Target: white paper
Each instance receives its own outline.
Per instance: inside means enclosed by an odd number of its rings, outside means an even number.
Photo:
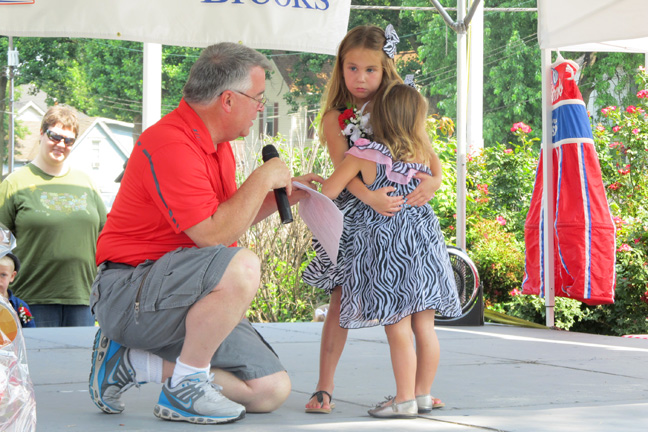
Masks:
[[[331,199],[311,188],[300,183],[293,181],[292,186],[310,193],[307,198],[300,200],[299,205],[299,214],[313,234],[323,247],[333,264],[337,264],[337,258],[343,226],[343,215]]]

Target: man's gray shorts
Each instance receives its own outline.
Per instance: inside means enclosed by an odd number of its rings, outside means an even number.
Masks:
[[[150,352],[174,363],[180,353],[184,339],[186,315],[190,307],[212,291],[219,282],[232,258],[241,249],[216,246],[204,248],[181,248],[166,254],[157,261],[147,261],[136,267],[108,262],[101,264],[92,289],[90,303],[104,335],[125,346]],[[255,379],[285,370],[274,351],[245,318],[226,338],[212,358],[211,366],[231,372],[241,380]]]

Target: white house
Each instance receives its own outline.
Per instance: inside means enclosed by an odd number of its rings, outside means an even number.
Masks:
[[[259,112],[257,119],[246,138],[237,140],[232,143],[239,159],[247,159],[260,155],[261,149],[267,140],[280,136],[288,147],[302,146],[309,146],[312,142],[316,135],[312,124],[318,114],[319,107],[301,107],[295,112],[291,112],[291,106],[284,100],[284,95],[289,92],[294,85],[290,75],[298,58],[293,55],[284,55],[280,52],[275,52],[276,56],[270,58],[273,68],[267,81],[265,95],[268,101],[265,106],[263,112]],[[324,73],[319,78],[325,83],[328,78]]]
[[[115,179],[120,175],[123,170],[124,164],[133,149],[133,124],[100,117],[95,117],[90,125],[79,133],[79,137],[68,158],[70,166],[83,171],[90,175],[99,189],[107,208],[111,207],[120,185]]]

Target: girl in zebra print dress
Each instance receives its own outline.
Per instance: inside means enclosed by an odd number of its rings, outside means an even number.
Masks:
[[[322,107],[322,118],[319,135],[328,148],[329,155],[335,168],[343,161],[346,152],[359,136],[370,137],[371,131],[367,121],[375,92],[392,82],[402,82],[396,70],[394,60],[395,46],[398,38],[391,24],[386,31],[374,26],[359,26],[349,31],[340,44],[334,67]],[[334,385],[334,374],[347,338],[347,329],[340,327],[340,309],[341,287],[348,275],[344,264],[348,257],[347,250],[354,236],[349,225],[359,204],[365,203],[382,216],[390,217],[400,210],[405,201],[402,195],[393,193],[395,188],[390,186],[373,190],[368,189],[360,179],[352,179],[333,201],[344,214],[344,226],[337,258],[337,265],[333,265],[318,241],[314,238],[313,245],[317,254],[303,273],[302,277],[305,283],[322,289],[330,295],[330,301],[321,336],[319,378],[316,389],[305,407],[307,413],[330,413],[333,406],[331,402]],[[421,185],[407,197],[411,205],[424,205],[440,186],[440,178],[421,174]],[[356,119],[356,128],[351,132],[352,126],[341,124],[340,115],[348,106],[363,107]],[[437,169],[432,172],[440,171],[440,163],[436,157]]]
[[[439,344],[434,328],[435,310],[448,317],[461,316],[461,310],[451,266],[437,218],[429,205],[417,207],[407,205],[391,217],[386,217],[360,202],[350,223],[353,239],[348,251],[349,258],[344,264],[348,277],[342,285],[340,325],[345,328],[357,328],[379,325],[385,326],[397,388],[396,395],[368,412],[374,417],[416,417],[418,413],[429,412],[435,404],[430,392],[439,360]],[[397,194],[408,195],[420,182],[413,176],[419,172],[430,174],[429,166],[434,152],[425,133],[427,103],[414,87],[393,82],[376,95],[377,102],[372,113],[374,140],[358,139],[331,176],[322,186],[322,193],[333,199],[358,173],[370,190],[392,186]],[[412,341],[412,332],[416,339],[416,350]]]

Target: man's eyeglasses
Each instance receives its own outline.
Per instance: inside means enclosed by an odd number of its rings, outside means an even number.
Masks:
[[[262,107],[267,103],[267,99],[265,95],[263,95],[261,99],[258,99],[248,95],[242,92],[235,90],[230,90],[241,95],[245,96],[250,99],[256,102]]]
[[[50,130],[47,130],[46,133],[47,137],[52,141],[56,143],[63,141],[66,146],[70,146],[74,144],[76,138],[72,137],[67,137],[57,134]]]

